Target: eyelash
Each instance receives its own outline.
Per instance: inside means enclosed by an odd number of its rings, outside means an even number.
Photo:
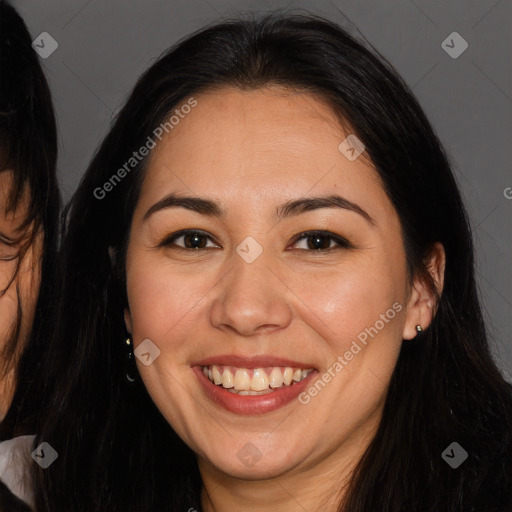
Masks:
[[[347,240],[345,238],[328,231],[320,230],[315,230],[311,231],[306,231],[299,234],[293,243],[295,245],[298,241],[312,237],[323,237],[332,240],[339,245],[325,249],[295,249],[300,251],[304,251],[312,253],[323,253],[330,252],[334,250],[353,248],[353,245]],[[194,234],[203,236],[213,241],[207,233],[201,230],[188,229],[186,230],[182,230],[171,235],[164,239],[157,247],[172,247],[173,250],[180,250],[188,252],[197,252],[212,249],[207,247],[201,248],[188,248],[175,245],[175,241],[187,235]]]

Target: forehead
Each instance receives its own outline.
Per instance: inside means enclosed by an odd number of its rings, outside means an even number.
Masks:
[[[340,143],[350,134],[349,124],[340,122],[327,104],[313,95],[275,87],[248,91],[227,88],[207,92],[194,96],[198,104],[185,115],[151,152],[141,195],[156,199],[169,190],[223,197],[248,197],[247,207],[254,201],[260,201],[273,196],[282,199],[305,195],[314,187],[316,192],[329,191],[343,192],[350,188],[353,200],[363,195],[386,200],[379,176],[369,159],[362,156],[354,161],[349,161],[339,150]]]
[[[192,163],[200,161],[209,153],[209,158],[212,164],[241,159],[248,164],[239,170],[248,170],[252,160],[280,163],[284,159],[294,161],[320,153],[327,144],[338,146],[342,130],[339,122],[327,105],[310,95],[277,88],[267,88],[249,91],[243,91],[235,89],[223,89],[207,92],[197,96],[197,106],[179,122],[153,153],[153,158],[166,157],[162,153],[179,150],[188,152],[187,160]]]

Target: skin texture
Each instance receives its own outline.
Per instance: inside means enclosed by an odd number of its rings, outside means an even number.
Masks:
[[[18,289],[21,300],[23,314],[20,335],[16,342],[16,350],[13,358],[7,359],[2,355],[0,378],[0,421],[4,418],[14,394],[15,384],[15,370],[20,356],[27,342],[33,322],[40,283],[40,259],[42,255],[43,237],[42,232],[38,233],[33,242],[27,249],[20,267],[14,281],[9,285],[16,268],[17,256],[22,246],[26,243],[29,232],[20,232],[19,228],[26,217],[28,210],[30,196],[27,187],[18,204],[15,211],[6,212],[6,205],[9,193],[12,187],[13,175],[11,171],[0,172],[0,240],[0,354],[2,354],[7,344],[11,340],[13,331],[15,327],[19,307],[17,293]],[[7,245],[2,237],[18,241],[13,245]]]
[[[409,283],[399,220],[371,162],[363,156],[351,162],[337,148],[347,135],[329,108],[314,96],[271,87],[250,92],[226,88],[197,95],[197,106],[153,149],[133,219],[127,254],[127,289],[129,306],[124,315],[136,347],[147,337],[160,348],[160,356],[148,367],[136,361],[144,383],[163,416],[197,454],[204,487],[201,501],[207,511],[336,510],[339,490],[375,433],[402,340],[415,338],[418,323],[425,329],[432,319],[433,297],[419,280]],[[257,416],[240,416],[216,406],[205,395],[191,366],[203,358],[223,354],[249,355],[264,354],[302,361],[319,371],[318,379],[364,330],[374,324],[396,302],[403,308],[306,406],[296,400],[275,411]],[[276,222],[272,215],[277,206],[292,199],[338,194],[364,208],[374,221],[374,225],[356,212],[337,208],[325,208],[307,212]],[[171,192],[214,199],[227,211],[221,220],[181,208],[161,209],[143,220],[146,210]],[[199,229],[208,233],[206,250],[193,252],[158,245],[163,239],[183,229]],[[307,238],[297,239],[303,231],[323,229],[346,238],[353,247],[314,252]],[[263,247],[263,253],[252,263],[245,262],[235,249],[249,235]],[[444,272],[443,246],[436,245],[429,265],[440,291]],[[261,452],[261,460],[247,468],[236,455],[249,442]],[[323,247],[337,247],[336,241],[326,238]],[[179,238],[174,243],[183,247],[186,240]]]

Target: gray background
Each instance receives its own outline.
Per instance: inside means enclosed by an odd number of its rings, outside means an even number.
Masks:
[[[512,187],[512,75],[512,0],[323,0],[317,1],[279,0],[150,0],[137,2],[124,0],[36,0],[12,2],[25,19],[33,38],[46,31],[58,42],[58,49],[46,59],[42,59],[54,96],[60,132],[59,177],[65,201],[73,193],[95,149],[139,76],[168,46],[204,25],[224,16],[278,9],[304,9],[328,18],[353,31],[357,30],[391,62],[415,92],[445,146],[454,166],[472,220],[477,251],[477,273],[494,353],[507,380],[512,381],[512,277],[511,273],[512,219],[512,200],[505,197],[506,187]],[[458,59],[452,59],[440,45],[453,32],[458,32],[470,45]]]

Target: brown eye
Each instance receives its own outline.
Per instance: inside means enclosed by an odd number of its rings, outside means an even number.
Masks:
[[[211,247],[207,247],[207,240],[212,238],[205,233],[197,230],[183,230],[168,237],[161,243],[159,245],[173,248],[193,251],[194,250],[203,250]],[[215,243],[213,247],[217,247]]]
[[[300,240],[306,240],[305,247],[299,248],[299,250],[304,250],[314,252],[325,252],[342,248],[349,248],[353,246],[343,237],[327,231],[311,231],[307,232],[301,233],[294,243],[295,246]],[[331,245],[333,241],[335,245]]]

